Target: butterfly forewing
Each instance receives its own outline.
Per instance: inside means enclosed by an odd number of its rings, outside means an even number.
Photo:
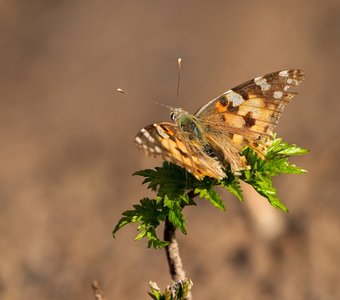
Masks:
[[[197,142],[187,140],[177,125],[172,123],[163,122],[161,123],[155,123],[144,128],[136,135],[135,140],[136,145],[147,155],[155,157],[160,157],[183,167],[200,180],[207,176],[222,179],[224,176],[224,172],[221,163],[206,154],[202,149],[201,145]]]
[[[290,88],[298,85],[304,80],[304,72],[296,69],[274,72],[254,79],[237,86],[212,100],[200,109],[195,114],[204,124],[213,125],[213,128],[224,128],[228,133],[231,140],[242,148],[248,145],[252,147],[262,158],[265,153],[266,149],[272,139],[273,131],[285,106],[296,93],[288,92]]]

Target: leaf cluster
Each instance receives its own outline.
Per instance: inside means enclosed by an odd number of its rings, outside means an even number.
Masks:
[[[192,283],[190,279],[186,279],[184,280],[179,280],[175,282],[170,286],[169,286],[165,289],[164,293],[160,291],[160,290],[155,282],[149,282],[149,284],[151,291],[149,294],[153,300],[179,300],[186,299],[187,296],[192,286]]]
[[[147,184],[147,188],[157,193],[155,199],[144,198],[140,200],[139,204],[134,205],[132,210],[126,210],[113,231],[114,237],[118,230],[130,223],[139,223],[137,229],[139,232],[135,240],[139,240],[145,237],[148,239],[148,247],[161,248],[166,246],[167,242],[160,240],[157,236],[156,228],[168,217],[170,222],[183,233],[186,234],[186,222],[183,212],[184,207],[196,204],[194,198],[198,196],[209,201],[212,205],[221,210],[226,210],[221,197],[216,190],[217,185],[225,188],[240,201],[244,200],[240,184],[240,180],[249,184],[260,194],[266,198],[273,207],[278,208],[286,212],[289,210],[286,207],[280,200],[277,195],[277,191],[273,185],[272,178],[280,174],[298,174],[305,173],[306,171],[289,162],[288,158],[292,156],[306,154],[308,150],[282,141],[280,138],[275,138],[268,150],[264,160],[258,157],[252,148],[246,147],[241,154],[245,156],[250,168],[242,171],[237,175],[232,173],[229,165],[225,170],[226,176],[221,180],[206,177],[201,181],[198,180],[184,169],[178,166],[168,162],[163,162],[162,167],[157,167],[154,169],[148,169],[135,172],[134,175],[140,176],[144,177],[143,184]]]
[[[261,195],[268,199],[268,200],[273,207],[278,208],[288,213],[288,209],[280,200],[277,195],[277,191],[273,185],[272,178],[281,174],[299,174],[306,173],[307,171],[289,162],[288,158],[292,156],[301,155],[308,153],[307,149],[296,146],[296,145],[283,142],[281,138],[275,138],[268,150],[264,160],[260,158],[255,154],[254,150],[248,147],[244,149],[243,154],[246,158],[250,168],[242,172],[240,179],[249,184]]]

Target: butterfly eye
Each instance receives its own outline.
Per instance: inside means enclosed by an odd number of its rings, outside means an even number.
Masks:
[[[170,119],[173,121],[175,121],[175,116],[177,115],[173,112],[171,112],[170,115]]]

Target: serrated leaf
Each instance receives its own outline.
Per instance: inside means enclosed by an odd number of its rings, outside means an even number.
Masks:
[[[190,198],[187,193],[183,193],[185,194],[180,195],[180,199],[182,200],[185,205],[190,205]]]
[[[175,208],[169,210],[169,212],[168,216],[169,220],[176,228],[180,229],[183,234],[186,234],[185,221],[181,208],[177,207],[173,207]]]
[[[115,235],[119,229],[120,229],[126,225],[131,223],[131,219],[126,217],[122,217],[118,222],[114,229],[113,230],[112,234],[115,239]]]
[[[276,157],[282,156],[287,157],[305,154],[309,152],[309,150],[298,146],[294,144],[289,144],[286,142],[282,142],[282,138],[276,138],[272,143],[267,152],[266,158],[269,159],[273,156],[278,156]]]
[[[156,249],[162,249],[169,245],[169,242],[164,241],[160,240],[157,238],[153,239],[149,239],[148,242],[148,248],[151,248],[152,247]]]
[[[186,170],[178,166],[165,161],[162,167],[156,167],[155,170],[144,170],[136,172],[133,174],[145,177],[143,184],[148,183],[148,188],[154,190],[152,191],[157,191],[157,196],[162,198],[166,195],[171,195],[174,197],[184,194],[187,187],[197,180],[194,176],[186,172]]]
[[[300,168],[295,165],[288,162],[287,158],[283,158],[275,160],[266,162],[265,162],[263,167],[262,170],[263,173],[267,174],[267,176],[276,176],[280,174],[301,174],[306,172],[306,171]]]
[[[147,198],[141,199],[139,204],[133,206],[134,210],[129,210],[124,212],[122,217],[116,226],[113,231],[113,237],[117,231],[124,226],[130,223],[134,223],[139,222],[140,224],[137,229],[139,232],[134,240],[139,240],[145,237],[147,237],[149,241],[148,246],[161,247],[166,247],[167,243],[158,239],[156,232],[156,229],[159,225],[161,221],[164,221],[167,212],[162,205],[156,202],[156,200]]]
[[[141,239],[145,237],[147,235],[147,231],[144,229],[145,230],[138,229],[141,230],[140,232],[135,238],[136,241]]]
[[[221,210],[225,210],[224,204],[221,199],[220,195],[215,191],[213,187],[207,188],[202,188],[198,187],[194,189],[194,194],[196,194],[200,197],[206,199],[210,202],[217,208]]]
[[[241,201],[243,201],[243,195],[239,180],[237,177],[231,174],[229,174],[228,177],[227,177],[222,180],[221,181],[221,186],[225,188],[231,193],[238,199]]]
[[[257,174],[257,175],[254,179],[247,181],[246,182],[253,186],[254,189],[261,195],[268,199],[268,200],[273,207],[278,208],[285,212],[289,212],[288,211],[287,207],[283,204],[277,196],[277,191],[272,184],[272,182],[270,178],[260,175],[262,174]]]
[[[277,153],[287,156],[292,156],[303,155],[309,152],[309,150],[304,148],[298,147],[295,145],[291,145],[293,146],[282,150],[279,152]]]

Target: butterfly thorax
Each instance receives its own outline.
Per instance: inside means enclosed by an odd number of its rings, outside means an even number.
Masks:
[[[204,135],[202,126],[195,116],[191,114],[180,108],[173,108],[171,111],[171,118],[177,125],[185,136],[191,140],[197,140],[202,141],[203,138],[204,140]]]
[[[207,138],[206,129],[200,120],[195,116],[187,112],[180,108],[173,108],[171,111],[171,117],[173,121],[174,121],[181,131],[183,135],[192,144],[199,148],[201,152],[206,154],[211,157],[215,158],[217,160],[223,161],[224,157],[219,148],[212,144]]]

